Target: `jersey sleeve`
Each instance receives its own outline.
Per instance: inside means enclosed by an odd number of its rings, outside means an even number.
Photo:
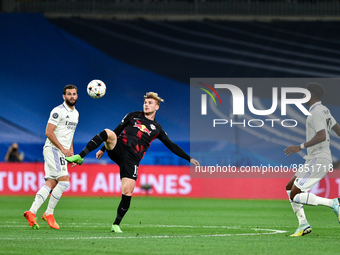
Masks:
[[[337,123],[337,122],[333,116],[331,114],[331,128],[333,128]]]
[[[189,161],[190,163],[190,156],[184,152],[185,151],[181,148],[171,140],[170,139],[166,133],[162,128],[158,137],[159,140],[172,152],[178,156],[184,159]]]
[[[120,123],[114,130],[115,133],[118,137],[120,134],[128,124],[129,120],[133,117],[133,112],[132,112],[130,113],[129,113],[124,117]]]
[[[53,124],[53,125],[57,126],[58,124],[61,120],[62,119],[61,112],[60,108],[57,107],[55,108],[51,111],[50,116],[48,122],[49,123]]]
[[[320,131],[325,129],[326,130],[327,130],[324,123],[324,120],[320,114],[316,112],[316,113],[312,115],[312,122],[313,128],[316,133]]]
[[[332,115],[328,115],[325,120],[325,116],[318,112],[314,113],[316,114],[313,114],[311,119],[312,127],[316,133],[322,130],[330,131],[332,127],[336,124],[336,121]],[[326,124],[325,122],[326,120]]]

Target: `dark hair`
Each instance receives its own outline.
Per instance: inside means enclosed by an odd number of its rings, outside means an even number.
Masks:
[[[314,82],[312,82],[307,84],[307,90],[309,90],[317,99],[321,99],[325,92],[325,90],[322,85],[319,84]]]
[[[66,90],[69,89],[76,89],[77,93],[78,91],[78,90],[76,86],[71,84],[67,85],[66,85],[63,90],[63,94],[66,95]]]

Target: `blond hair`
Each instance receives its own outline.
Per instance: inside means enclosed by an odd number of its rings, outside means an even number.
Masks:
[[[152,98],[150,99],[154,99],[158,101],[158,104],[160,104],[160,102],[164,102],[164,99],[160,98],[158,95],[158,93],[152,92],[147,92],[145,96],[144,95],[144,100],[147,99]]]

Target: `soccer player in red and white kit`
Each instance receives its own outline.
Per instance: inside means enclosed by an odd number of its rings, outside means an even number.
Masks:
[[[153,140],[157,138],[161,141],[175,154],[187,160],[195,166],[199,166],[199,162],[188,155],[177,145],[169,139],[168,135],[163,129],[161,125],[156,121],[155,116],[160,104],[164,100],[159,97],[157,93],[149,92],[144,97],[143,111],[132,112],[126,115],[118,126],[114,130],[106,129],[95,136],[80,153],[71,157],[66,157],[67,161],[78,165],[82,164],[83,159],[86,155],[100,146],[104,141],[105,145],[96,154],[97,159],[100,159],[106,151],[111,160],[115,162],[120,168],[120,174],[122,189],[122,197],[117,210],[117,215],[111,229],[112,232],[122,233],[119,225],[122,219],[130,207],[131,198],[135,187],[138,174],[138,166],[148,148]]]
[[[340,127],[331,114],[328,108],[321,104],[321,99],[324,93],[324,89],[319,83],[307,83],[307,89],[311,94],[311,98],[306,104],[309,108],[310,115],[306,119],[306,138],[307,142],[297,145],[291,146],[285,149],[286,156],[289,156],[302,150],[307,148],[306,162],[293,177],[286,186],[286,190],[291,202],[292,207],[299,221],[299,226],[296,231],[292,236],[302,236],[310,233],[312,229],[306,218],[302,204],[317,206],[318,205],[329,206],[336,215],[340,223],[339,212],[339,198],[327,199],[308,192],[316,184],[333,168],[330,146],[330,133],[332,129],[340,136]]]

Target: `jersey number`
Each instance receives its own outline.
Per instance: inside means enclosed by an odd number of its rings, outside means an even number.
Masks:
[[[331,131],[331,127],[332,129],[331,124],[331,118],[328,118],[327,120],[326,118],[327,128],[328,133],[332,132]]]
[[[136,165],[133,166],[135,167],[133,177],[137,177],[138,171],[138,166]]]
[[[62,157],[60,157],[60,163],[62,166],[66,164],[66,162],[64,158]]]

